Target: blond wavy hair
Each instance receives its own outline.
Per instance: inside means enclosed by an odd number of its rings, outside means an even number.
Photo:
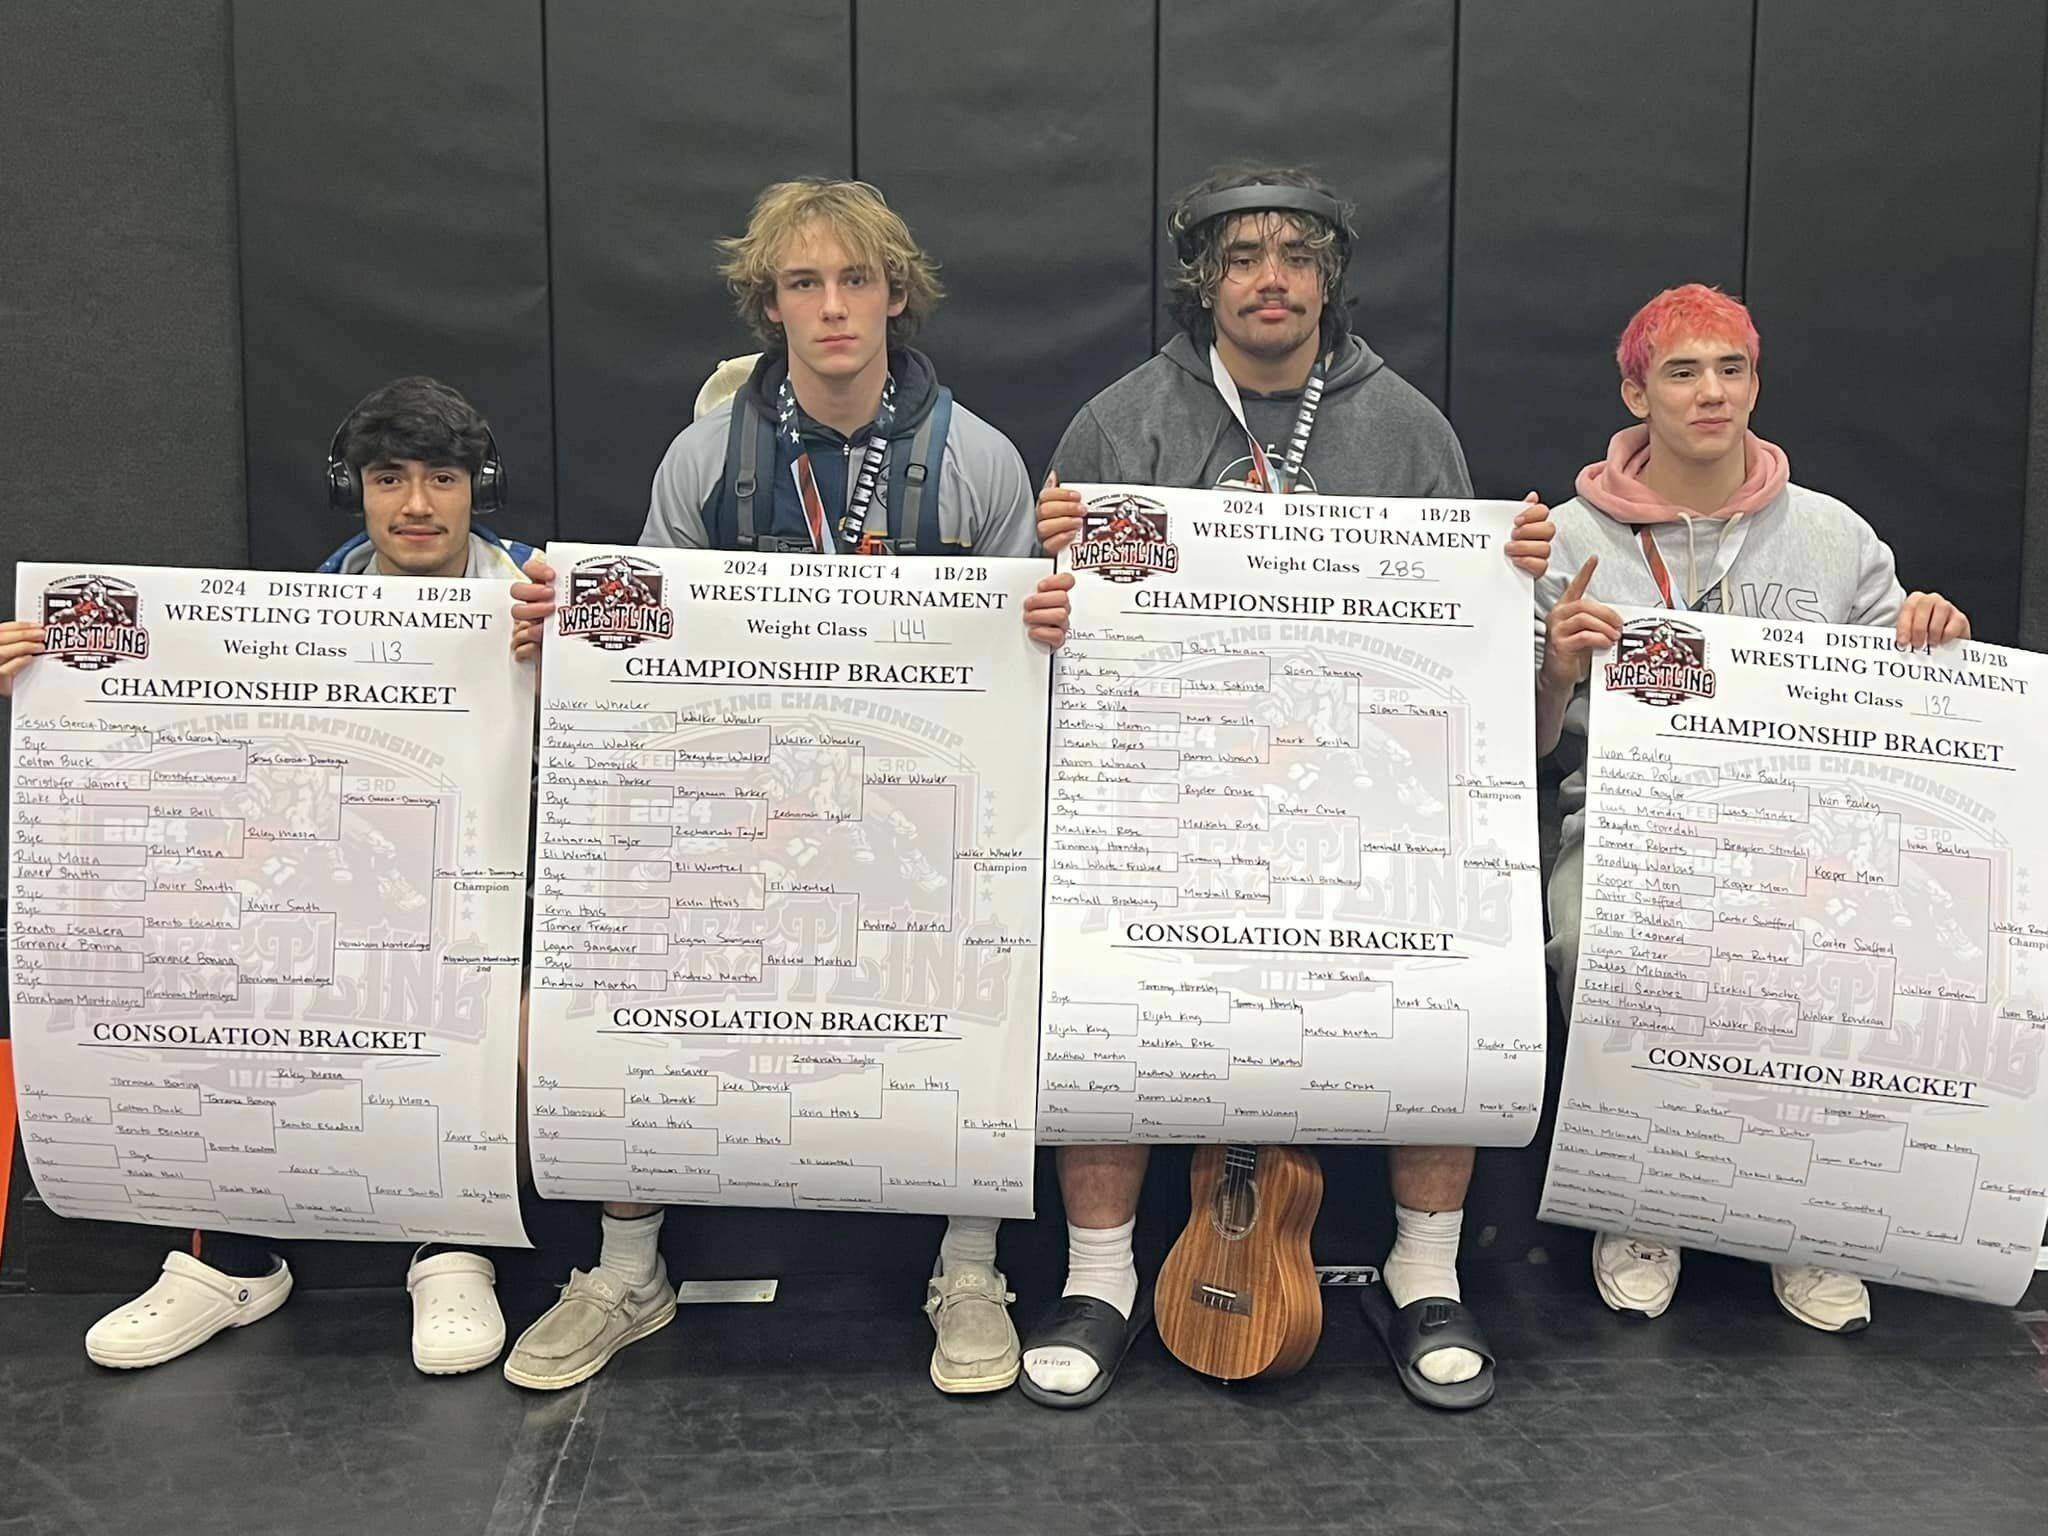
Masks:
[[[782,329],[766,312],[775,299],[777,270],[791,243],[815,222],[824,225],[853,258],[886,277],[892,299],[904,298],[903,311],[888,321],[888,341],[895,346],[911,338],[944,296],[936,263],[919,247],[902,218],[888,206],[880,191],[866,182],[820,178],[802,178],[769,185],[756,199],[745,234],[718,242],[724,259],[719,269],[733,294],[739,315],[760,340],[775,348],[786,345]]]

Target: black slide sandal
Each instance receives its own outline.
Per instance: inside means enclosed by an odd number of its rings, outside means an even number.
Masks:
[[[1480,1407],[1492,1399],[1495,1389],[1494,1357],[1474,1319],[1460,1302],[1441,1297],[1423,1297],[1402,1308],[1395,1308],[1384,1282],[1363,1287],[1360,1294],[1361,1310],[1386,1349],[1402,1386],[1418,1403],[1448,1411],[1462,1411]],[[1444,1348],[1466,1348],[1481,1356],[1486,1364],[1478,1375],[1465,1382],[1444,1385],[1430,1381],[1415,1367],[1424,1356]]]
[[[1043,1323],[1024,1341],[1023,1350],[1060,1346],[1077,1349],[1097,1362],[1098,1374],[1085,1390],[1075,1394],[1051,1392],[1035,1385],[1026,1369],[1020,1371],[1017,1386],[1031,1401],[1053,1409],[1076,1409],[1092,1405],[1108,1392],[1128,1351],[1148,1327],[1153,1316],[1151,1286],[1141,1285],[1129,1321],[1105,1300],[1081,1295],[1063,1297]]]

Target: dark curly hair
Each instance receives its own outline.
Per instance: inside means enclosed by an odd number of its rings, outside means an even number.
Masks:
[[[484,462],[490,439],[487,422],[461,393],[436,379],[409,375],[379,387],[356,405],[340,428],[342,457],[358,471],[368,464],[414,460],[429,464],[459,464],[474,477]]]
[[[1323,346],[1326,351],[1350,331],[1350,297],[1343,291],[1353,239],[1353,210],[1323,178],[1304,168],[1241,164],[1223,167],[1178,194],[1169,213],[1166,229],[1175,246],[1175,268],[1168,287],[1167,309],[1174,320],[1200,347],[1214,340],[1213,314],[1203,301],[1214,296],[1227,268],[1223,236],[1237,215],[1218,215],[1190,228],[1187,213],[1197,200],[1210,194],[1255,185],[1295,186],[1329,196],[1339,206],[1342,228],[1319,216],[1290,210],[1255,216],[1288,220],[1301,227],[1321,271],[1324,302],[1320,325]]]

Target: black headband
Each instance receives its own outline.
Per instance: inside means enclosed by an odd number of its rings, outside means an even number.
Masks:
[[[1206,194],[1192,201],[1182,215],[1177,233],[1190,233],[1198,226],[1218,216],[1248,211],[1287,211],[1307,213],[1322,218],[1341,233],[1347,231],[1342,208],[1335,198],[1313,189],[1289,185],[1254,184]]]

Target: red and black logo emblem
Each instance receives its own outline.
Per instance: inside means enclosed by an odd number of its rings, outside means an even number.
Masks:
[[[123,660],[145,660],[149,652],[149,631],[139,623],[139,598],[134,585],[116,578],[81,574],[47,586],[41,599],[46,651],[72,667],[87,670],[102,669]]]
[[[1134,583],[1156,573],[1172,574],[1178,570],[1180,553],[1168,535],[1167,514],[1162,503],[1131,494],[1118,494],[1089,503],[1083,512],[1081,532],[1071,547],[1072,567],[1077,571],[1096,571],[1111,581]]]
[[[1696,627],[1662,615],[1628,621],[1623,628],[1615,660],[1605,666],[1605,689],[1627,691],[1648,704],[1670,706],[1695,698],[1712,698],[1716,691],[1716,672],[1706,664],[1706,641]]]
[[[570,603],[558,613],[558,631],[562,636],[582,637],[605,649],[624,650],[650,639],[670,639],[675,632],[674,614],[662,601],[663,577],[658,565],[641,558],[609,554],[578,562],[570,572]]]

